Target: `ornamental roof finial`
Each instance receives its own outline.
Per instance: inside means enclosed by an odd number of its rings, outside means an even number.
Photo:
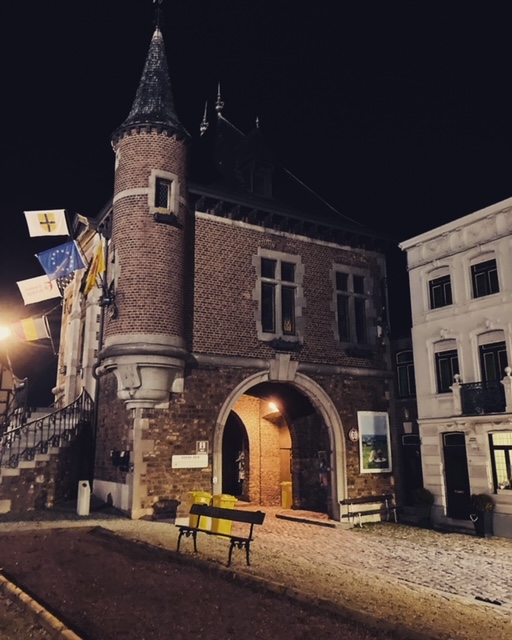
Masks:
[[[222,100],[221,93],[220,82],[218,82],[218,88],[217,99],[215,107],[216,110],[218,115],[220,116],[224,107],[224,103]]]
[[[207,120],[207,101],[205,101],[205,105],[203,119],[200,125],[200,136],[201,136],[205,133],[208,128],[209,124]]]

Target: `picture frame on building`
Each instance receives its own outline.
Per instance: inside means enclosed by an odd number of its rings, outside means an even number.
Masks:
[[[359,433],[360,473],[384,473],[391,472],[392,468],[389,417],[386,412],[377,412],[361,411],[357,413]]]

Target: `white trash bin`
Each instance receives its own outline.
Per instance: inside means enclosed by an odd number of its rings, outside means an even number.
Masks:
[[[77,514],[80,516],[88,516],[90,512],[90,503],[91,491],[89,483],[87,480],[80,480],[78,484]]]

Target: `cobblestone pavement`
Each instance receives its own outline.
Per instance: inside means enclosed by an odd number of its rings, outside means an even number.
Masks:
[[[285,539],[287,553],[301,554],[309,550],[316,562],[338,569],[347,566],[397,578],[403,581],[469,598],[485,598],[499,603],[512,611],[512,539],[484,539],[469,535],[440,533],[404,525],[384,524],[366,525],[349,530],[324,528],[320,531],[308,524],[292,523],[276,518],[270,520],[265,537],[265,545],[270,549],[282,548]]]
[[[264,525],[256,527],[251,567],[246,567],[243,552],[235,551],[233,570],[287,586],[290,590],[305,593],[375,619],[385,615],[403,625],[405,621],[431,638],[499,639],[512,637],[512,539],[485,539],[463,534],[448,534],[391,523],[365,525],[348,530],[340,527],[317,525],[335,524],[316,514],[263,507],[267,515]],[[20,529],[100,525],[122,535],[174,550],[177,542],[177,528],[166,522],[132,521],[106,511],[81,518],[67,514],[50,513],[41,521],[15,522],[0,516],[0,533]],[[225,564],[227,559],[227,542],[215,536],[201,536],[198,540],[199,555],[207,560]],[[193,554],[192,541],[183,539],[182,553]],[[453,617],[450,628],[440,633],[433,632],[447,623],[447,616]],[[259,509],[254,505],[243,505],[250,509]]]

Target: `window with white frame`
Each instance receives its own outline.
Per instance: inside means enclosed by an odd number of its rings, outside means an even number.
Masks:
[[[451,278],[449,274],[429,280],[429,286],[430,308],[435,309],[447,306],[452,304],[452,297]]]
[[[338,341],[363,344],[368,343],[368,309],[367,274],[346,270],[335,270],[335,307]]]
[[[448,393],[452,390],[450,388],[454,383],[454,376],[459,373],[458,352],[456,348],[436,351],[435,356],[436,377],[437,387],[437,393]]]
[[[508,432],[493,433],[489,434],[490,448],[493,475],[495,487],[495,490],[510,490],[512,493],[512,431]]]
[[[303,304],[302,293],[302,285],[303,271],[301,262],[299,257],[269,250],[261,249],[255,263],[258,276],[258,285],[254,295],[259,304],[258,323],[258,338],[267,341],[279,339],[290,342],[297,342],[301,337],[302,308]]]
[[[487,296],[499,292],[499,283],[496,258],[477,263],[471,264],[471,274],[473,298],[477,298]]]

